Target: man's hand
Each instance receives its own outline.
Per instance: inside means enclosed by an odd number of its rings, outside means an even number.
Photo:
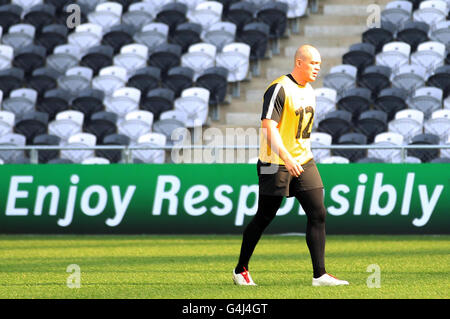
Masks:
[[[303,173],[304,170],[301,165],[290,156],[285,160],[285,165],[290,174],[291,175],[295,177],[299,177],[301,173]]]

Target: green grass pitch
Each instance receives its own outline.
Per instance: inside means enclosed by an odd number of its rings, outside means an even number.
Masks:
[[[327,236],[326,263],[328,272],[350,282],[350,286],[338,287],[311,287],[312,270],[311,263],[304,236],[263,235],[250,262],[251,273],[258,287],[238,287],[232,283],[231,272],[236,263],[240,247],[241,236],[204,235],[200,236],[156,236],[151,235],[133,236],[87,236],[63,235],[59,236],[41,235],[28,236],[12,235],[0,235],[0,298],[30,298],[47,299],[80,298],[195,299],[244,299],[375,298],[450,298],[450,236],[349,236]],[[69,288],[76,273],[68,272],[68,266],[74,264],[79,265],[80,288]],[[371,264],[379,268],[380,287],[369,288],[366,282],[377,283],[371,280],[377,273],[367,271]]]

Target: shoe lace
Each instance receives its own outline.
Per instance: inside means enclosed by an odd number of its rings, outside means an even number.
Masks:
[[[246,268],[244,266],[244,272],[241,273],[241,274],[247,283],[251,283],[250,282],[249,274]]]

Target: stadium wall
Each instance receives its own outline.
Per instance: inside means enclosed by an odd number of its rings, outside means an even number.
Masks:
[[[61,164],[57,165],[0,165],[0,233],[33,234],[240,234],[256,211],[258,186],[255,164],[125,164],[95,165]],[[448,164],[372,164],[318,164],[325,187],[325,205],[327,209],[327,234],[450,234],[450,207],[449,188],[450,172]],[[276,218],[265,233],[303,233],[306,227],[306,217],[300,205],[291,197],[284,200]]]

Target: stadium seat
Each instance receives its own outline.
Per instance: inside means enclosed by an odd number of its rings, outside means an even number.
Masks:
[[[402,146],[404,143],[404,138],[401,134],[392,132],[384,132],[376,135],[374,141],[372,145],[381,147],[386,146],[386,149],[368,149],[368,157],[377,158],[381,159],[385,162],[390,163],[398,163],[402,162],[402,154],[400,149],[393,149],[388,147]]]
[[[82,161],[81,164],[86,165],[106,165],[111,163],[109,159],[103,157],[93,156],[95,157],[90,157]]]
[[[82,127],[84,122],[84,114],[78,111],[70,110],[65,110],[67,111],[62,111],[56,114],[55,119],[48,124],[48,133],[57,136],[61,138],[60,144],[65,146],[70,136],[71,136],[82,131]]]
[[[409,143],[413,136],[417,135],[423,132],[423,128],[424,116],[423,112],[418,110],[406,109],[397,112],[393,120],[388,123],[388,131],[397,133],[401,134],[404,138],[404,143]]]
[[[433,41],[430,41],[419,44],[416,52],[411,55],[411,64],[419,65],[425,68],[427,73],[426,74],[427,76],[431,75],[436,68],[444,65],[444,62],[446,49],[444,44],[439,42]]]
[[[160,69],[156,67],[149,66],[145,67],[136,70],[134,74],[128,79],[127,86],[131,87],[135,87],[141,91],[144,97],[147,93],[147,92],[151,90],[159,87],[161,80],[161,73]]]
[[[162,87],[170,88],[174,92],[176,98],[180,96],[183,90],[193,86],[194,69],[193,71],[190,67],[177,66],[170,69],[167,74],[163,79],[162,83]]]
[[[429,0],[427,1],[422,1],[420,4],[418,9],[413,12],[413,17],[414,21],[419,21],[427,23],[427,24],[432,25],[438,22],[445,20],[448,13],[448,9],[446,1],[436,0]]]
[[[439,157],[439,149],[408,149],[407,154],[411,156],[419,158],[423,162],[428,162],[435,158]],[[435,135],[431,134],[420,134],[413,137],[409,145],[435,145],[439,144],[439,137]]]
[[[69,160],[70,159],[60,158],[55,158],[50,160],[46,163],[49,164],[73,164],[73,161]]]
[[[59,76],[59,73],[53,69],[48,67],[45,67],[36,69],[32,72],[31,76],[28,81],[29,86],[37,91],[39,98],[43,97],[44,93],[49,90],[57,88],[57,80]]]
[[[201,126],[206,124],[207,118],[209,111],[209,99],[210,93],[207,89],[200,87],[192,87],[182,91],[181,96],[174,101],[174,109],[185,113],[187,118],[186,127],[191,128]]]
[[[202,1],[204,2],[199,2],[196,6],[194,10],[190,10],[187,14],[188,20],[194,23],[200,24],[203,30],[209,30],[211,26],[220,21],[222,16],[223,10],[223,3],[216,1]]]
[[[254,16],[256,12],[256,9],[252,3],[245,1],[242,1],[231,4],[226,15],[225,20],[234,23],[237,27],[237,34],[239,34],[244,26],[245,25],[253,21]]]
[[[114,51],[112,47],[108,45],[99,45],[97,46],[91,47],[81,59],[80,66],[84,66],[88,67],[92,69],[94,75],[97,75],[100,70],[105,67],[109,66],[113,64],[113,57]]]
[[[130,139],[128,136],[121,134],[112,134],[104,137],[103,141],[102,141],[101,145],[120,146],[128,146],[130,143]],[[95,151],[96,157],[102,157],[108,159],[112,163],[117,163],[122,160],[122,150],[106,150],[100,149]]]
[[[150,133],[152,128],[153,120],[153,115],[151,112],[143,110],[137,110],[129,112],[125,116],[124,121],[118,123],[118,133],[128,136],[130,139],[130,143],[136,143],[139,137],[146,134]]]
[[[187,7],[185,4],[181,3],[170,2],[162,6],[161,10],[157,13],[155,21],[164,23],[169,26],[169,34],[173,33],[178,25],[187,21],[187,16],[186,18],[187,11]]]
[[[0,136],[10,133],[12,133],[15,122],[15,114],[12,112],[4,110],[0,110]]]
[[[342,58],[342,63],[352,65],[358,69],[358,73],[361,73],[366,67],[375,63],[375,48],[371,43],[357,43],[350,46],[349,51],[344,54]]]
[[[187,53],[183,54],[181,57],[181,66],[188,67],[194,70],[194,81],[207,69],[215,66],[215,62],[217,49],[215,45],[208,43],[199,43],[190,46]]]
[[[240,91],[239,82],[240,82],[247,78],[249,70],[250,62],[249,58],[251,49],[249,45],[244,43],[237,42],[231,43],[225,46],[222,51],[216,55],[216,66],[223,67],[229,71],[227,81],[233,83],[233,96],[237,97],[240,95]]]
[[[450,88],[450,65],[443,65],[443,66],[436,68],[432,75],[427,79],[427,85],[429,86],[433,86],[439,88],[443,90],[444,94],[449,92]]]
[[[429,38],[430,36],[430,40],[440,42],[446,45],[447,51],[448,53],[450,50],[450,20],[445,20],[434,24],[431,28]],[[448,61],[447,64],[449,64]]]
[[[155,120],[159,119],[160,113],[173,109],[175,97],[175,92],[167,88],[157,88],[147,92],[146,96],[144,96],[141,105],[141,109],[149,111],[154,115]]]
[[[66,26],[59,24],[50,24],[48,25],[44,25],[41,32],[37,36],[35,42],[40,45],[46,48],[47,54],[52,53],[56,46],[65,44],[67,42],[68,30]]]
[[[80,132],[69,137],[69,138],[65,146],[70,147],[92,147],[96,146],[97,138],[96,136],[90,133]],[[68,159],[75,163],[80,163],[86,159],[94,156],[94,151],[87,149],[78,150],[72,149],[74,150],[61,150],[61,155],[59,156],[63,159]]]
[[[171,35],[169,41],[172,43],[179,45],[182,49],[182,53],[185,53],[192,44],[199,43],[201,42],[202,25],[198,23],[186,22],[178,25],[177,26],[174,31]]]
[[[87,16],[89,22],[100,25],[105,32],[113,26],[120,24],[122,16],[123,7],[120,3],[114,2],[105,2],[97,4],[95,11],[90,12]]]
[[[8,33],[4,33],[2,37],[2,43],[12,47],[16,50],[33,44],[35,36],[36,29],[33,25],[24,23],[19,23],[9,27]]]
[[[426,81],[426,69],[419,65],[413,65],[407,64],[401,66],[397,69],[393,73],[391,82],[393,87],[404,89],[409,94],[407,95],[412,95],[416,88],[424,86]]]
[[[182,56],[182,50],[181,46],[174,44],[167,43],[159,46],[151,52],[148,62],[150,66],[154,66],[160,68],[162,77],[164,77],[169,69],[180,64],[181,54]]]
[[[145,67],[147,64],[148,53],[148,49],[145,45],[133,43],[133,44],[124,45],[120,50],[120,54],[114,55],[113,61],[114,65],[125,68],[127,70],[127,74],[132,74],[138,69]]]
[[[72,44],[78,46],[83,54],[85,52],[90,48],[101,44],[103,33],[102,27],[99,25],[91,23],[86,23],[78,25],[75,29],[75,32],[70,33],[68,36],[68,44]]]
[[[330,70],[328,74],[325,75],[323,82],[324,87],[327,87],[336,90],[338,98],[340,97],[344,91],[350,88],[356,87],[357,72],[357,68],[355,66],[347,64],[343,64],[341,65],[333,66]]]
[[[103,36],[101,43],[105,45],[111,46],[114,50],[114,54],[118,54],[123,46],[130,44],[134,42],[135,31],[133,27],[125,24],[113,25]]]
[[[311,142],[311,147],[314,158],[316,162],[320,162],[322,158],[330,157],[331,153],[329,149],[318,149],[314,147],[327,146],[331,146],[332,142],[332,137],[330,134],[322,132],[315,132],[313,131],[310,136]]]
[[[112,112],[100,111],[92,114],[87,122],[84,126],[84,130],[85,132],[94,134],[97,138],[97,142],[100,143],[102,142],[105,136],[117,133],[117,123],[118,115]]]
[[[152,22],[142,27],[142,29],[134,34],[133,38],[135,42],[143,44],[147,46],[150,53],[154,51],[160,45],[167,42],[169,37],[169,26],[163,23],[159,22]]]
[[[100,90],[104,92],[106,96],[111,96],[115,90],[119,88],[124,87],[128,80],[127,75],[127,71],[125,68],[116,66],[108,66],[100,70],[98,75],[92,79],[92,88]]]
[[[91,68],[80,66],[75,67],[71,68],[66,71],[64,76],[58,78],[57,83],[58,81],[58,87],[70,93],[73,97],[82,91],[90,87],[91,86],[91,82],[93,75],[93,71]]]
[[[82,112],[85,116],[85,118],[89,118],[94,113],[104,110],[103,102],[105,95],[103,91],[95,89],[88,88],[81,91],[77,95],[71,102],[71,109],[76,110]]]
[[[33,138],[32,145],[41,145],[54,146],[58,146],[60,142],[60,138],[58,136],[46,134],[39,134],[41,135],[37,135]],[[50,160],[59,157],[59,150],[39,150],[38,153],[38,162],[41,163],[46,163]]]
[[[401,26],[397,33],[396,40],[407,43],[411,46],[411,52],[416,51],[418,44],[429,41],[428,34],[430,28],[429,25],[424,22],[421,22],[408,20]]]
[[[333,138],[333,144],[337,143],[340,136],[351,131],[352,125],[352,115],[350,112],[342,110],[336,110],[338,111],[333,111],[326,114],[324,118],[319,122],[318,127],[319,132],[329,133]]]
[[[341,135],[338,141],[337,145],[367,145],[367,138],[364,134],[358,133],[347,133],[342,135]],[[332,151],[332,156],[339,156],[347,158],[351,162],[355,162],[367,155],[367,150],[363,149],[337,149]]]
[[[187,121],[187,117],[185,113],[177,110],[170,110],[161,113],[159,120],[154,122],[153,127],[153,131],[162,134],[166,136],[166,145],[173,145],[174,143],[183,142],[176,138],[180,138],[180,135],[175,133],[181,133],[176,130],[185,130],[186,125],[185,124]]]
[[[36,69],[44,66],[46,57],[46,49],[41,46],[32,44],[28,46],[22,47],[15,50],[15,56],[13,62],[13,66],[20,68],[24,70],[26,76],[30,76],[32,72]]]
[[[373,104],[373,108],[379,110],[386,112],[388,117],[388,121],[392,120],[397,112],[401,110],[406,109],[408,106],[406,102],[408,96],[408,92],[404,89],[400,88],[393,87],[389,88],[386,88],[380,91],[378,95]]]
[[[391,68],[386,66],[373,65],[365,68],[360,76],[357,81],[358,86],[363,87],[369,88],[372,93],[372,97],[374,100],[381,90],[391,86],[390,78],[391,74]]]
[[[431,118],[424,123],[424,133],[437,135],[439,138],[442,144],[447,140],[450,135],[450,110],[442,109],[433,112]]]
[[[13,133],[8,133],[4,135],[0,135],[0,145],[3,146],[18,146],[18,147],[26,145],[26,138],[23,134]],[[25,156],[24,150],[0,150],[0,158],[6,163],[13,163],[17,160]]]
[[[396,25],[400,25],[407,20],[411,19],[412,13],[412,3],[408,1],[391,1],[386,4],[384,9],[381,13],[381,21],[386,20]]]
[[[260,74],[260,70],[259,61],[266,57],[269,41],[269,37],[270,27],[266,24],[262,22],[253,22],[244,26],[238,38],[238,41],[248,44],[251,47],[250,56],[252,75],[259,76]]]
[[[414,109],[420,110],[424,113],[425,119],[429,119],[432,113],[436,110],[442,108],[443,90],[439,88],[435,87],[421,87],[416,89],[412,96],[407,102],[409,108]]]
[[[43,97],[39,100],[36,106],[36,110],[42,112],[47,113],[49,117],[49,121],[54,121],[56,114],[62,111],[68,110],[70,105],[70,94],[64,90],[60,89],[52,89],[43,93]]]
[[[204,42],[212,44],[216,46],[218,52],[222,51],[224,46],[230,43],[235,42],[236,36],[236,32],[237,28],[235,24],[227,21],[219,21],[210,26],[209,29],[202,32],[201,38]]]
[[[50,25],[55,19],[56,10],[54,6],[50,4],[37,4],[28,9],[23,17],[23,21],[32,25],[35,27],[37,32],[39,33],[45,25]]]
[[[16,133],[24,135],[26,139],[26,145],[31,144],[35,136],[46,133],[48,124],[48,114],[43,112],[35,111],[31,111],[24,114],[21,119],[16,120],[14,131]]]
[[[376,55],[375,62],[376,66],[385,66],[390,68],[394,71],[401,66],[409,63],[410,56],[411,52],[411,47],[408,43],[404,42],[397,41],[393,41],[388,43],[384,45],[382,51]]]
[[[356,130],[361,133],[365,135],[367,138],[368,143],[373,143],[375,136],[380,133],[387,131],[388,124],[387,119],[387,115],[385,112],[378,110],[367,110],[369,111],[362,112],[359,117],[356,123]]]
[[[124,12],[122,15],[122,23],[132,26],[136,30],[140,30],[144,26],[152,22],[155,16],[157,11],[154,10],[154,5],[149,2],[137,2],[129,4],[128,10],[124,10]]]
[[[356,161],[356,163],[361,163],[365,164],[370,163],[385,163],[385,161],[383,159],[371,157],[365,157]]]
[[[106,96],[104,99],[105,110],[116,113],[118,116],[118,125],[124,119],[126,114],[139,109],[139,107],[141,96],[141,91],[135,88],[131,87],[122,87],[115,90],[111,96]]]
[[[394,36],[396,33],[396,26],[392,23],[383,19],[379,28],[375,27],[370,28],[365,31],[362,35],[362,42],[372,44],[375,48],[375,53],[378,53],[382,51],[383,46],[387,43],[394,41]]]
[[[23,11],[23,7],[13,4],[5,4],[0,6],[0,25],[3,29],[3,32],[6,33],[9,28],[13,25],[19,24],[21,20],[21,16]]]
[[[80,59],[82,54],[80,49],[78,46],[70,44],[65,44],[61,45],[57,45],[54,49],[52,54],[47,56],[46,63],[47,61],[47,66],[52,68],[61,74],[63,74],[69,69],[78,65]]]
[[[316,128],[318,124],[325,116],[329,112],[336,110],[337,94],[336,90],[325,87],[315,89],[316,101],[315,113],[314,118],[313,127]]]
[[[228,84],[227,80],[228,74],[228,70],[222,67],[212,67],[207,69],[198,77],[196,81],[196,85],[208,89],[210,93],[209,103],[213,105],[220,104],[224,102],[226,97]]]
[[[140,160],[145,163],[156,163],[161,164],[165,162],[165,149],[141,149],[139,150],[133,150],[132,157]],[[151,147],[166,146],[166,137],[164,134],[152,132],[153,133],[148,133],[143,135],[139,137],[137,141],[136,146],[143,147]]]
[[[23,81],[24,83],[24,71],[19,68],[13,67],[8,69],[0,70],[0,89],[3,93],[4,97],[5,96],[9,95],[12,90],[22,87]]]
[[[16,121],[22,119],[26,113],[30,112],[35,111],[35,107],[37,100],[37,95],[38,95],[37,91],[31,88],[19,88],[11,91],[9,97],[3,100],[2,106],[4,110],[10,111],[15,114]]]
[[[269,36],[272,46],[272,53],[276,55],[280,54],[279,43],[279,39],[284,36],[287,28],[287,17],[288,5],[283,2],[265,2],[262,6],[258,6],[258,11],[257,9],[256,16],[257,20],[266,24],[270,27]]]
[[[348,111],[352,114],[352,119],[355,123],[360,114],[365,111],[369,110],[372,103],[371,92],[368,88],[356,87],[348,89],[343,92],[341,98],[337,102],[337,109],[340,109]]]

